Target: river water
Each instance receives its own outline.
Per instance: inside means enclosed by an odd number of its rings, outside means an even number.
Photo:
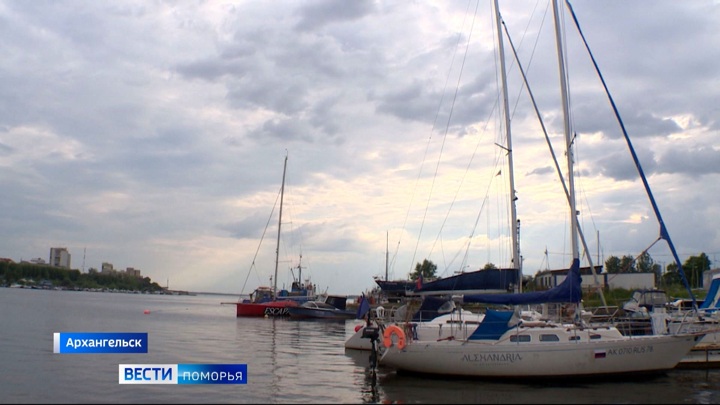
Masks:
[[[400,375],[380,367],[374,376],[370,371],[367,352],[345,351],[343,343],[360,321],[316,321],[263,318],[235,318],[235,306],[221,303],[235,301],[237,297],[216,295],[176,296],[0,288],[0,403],[407,403],[563,403],[567,404],[590,403],[688,403],[711,404],[720,403],[720,370],[673,370],[652,378],[631,378],[611,381],[583,382],[556,381],[540,383],[504,382]],[[118,383],[118,364],[178,364],[182,363],[247,364],[247,383],[235,385],[127,385]],[[53,354],[53,336],[54,332],[148,332],[149,351],[142,354]]]

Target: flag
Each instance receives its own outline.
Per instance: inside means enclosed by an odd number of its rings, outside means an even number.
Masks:
[[[422,272],[421,274],[420,272],[416,281],[416,290],[418,290],[422,288],[423,280]]]
[[[356,319],[362,319],[365,315],[370,309],[370,305],[368,300],[365,296],[364,291],[359,299],[359,301],[358,310],[356,315]]]

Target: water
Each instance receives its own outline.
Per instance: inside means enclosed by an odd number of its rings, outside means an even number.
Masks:
[[[368,352],[345,351],[343,344],[358,321],[298,321],[283,319],[235,318],[235,306],[219,304],[234,301],[236,297],[211,295],[177,296],[79,292],[0,288],[0,403],[414,403],[688,403],[711,404],[720,402],[720,370],[676,370],[651,378],[575,383],[538,383],[504,382],[399,375],[390,370],[379,368],[375,379],[369,372]],[[179,363],[225,363],[248,364],[247,385],[127,385],[118,383],[118,364],[174,364]],[[148,332],[149,354],[53,354],[53,332]]]

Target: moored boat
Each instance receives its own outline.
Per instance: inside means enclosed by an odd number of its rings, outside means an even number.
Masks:
[[[336,320],[341,320],[352,319],[356,317],[356,311],[347,309],[346,302],[347,296],[327,295],[324,300],[320,301],[311,300],[296,306],[288,308],[288,315],[294,319],[313,319]]]

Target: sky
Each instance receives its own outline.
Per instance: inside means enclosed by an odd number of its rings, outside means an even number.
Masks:
[[[542,126],[568,181],[556,45],[551,5],[547,1],[501,0],[510,126],[505,125],[497,33],[491,1],[145,1],[0,1],[0,188],[0,256],[16,260],[49,259],[50,247],[66,247],[71,255],[71,267],[83,271],[110,263],[118,270],[133,267],[162,286],[186,291],[247,294],[260,285],[272,285],[277,262],[277,286],[287,288],[299,271],[322,291],[356,295],[375,286],[373,277],[403,279],[425,258],[435,264],[441,277],[486,266],[510,267],[512,254],[510,184],[512,177],[523,273],[530,277],[540,270],[566,268],[572,256],[568,206]],[[713,268],[720,266],[720,34],[720,2],[707,0],[641,2],[576,0],[570,3],[627,132],[679,259],[706,253]],[[662,267],[675,261],[668,243],[658,239],[660,226],[602,84],[566,7],[562,12],[573,150],[573,180],[579,221],[594,264],[613,256],[637,256],[646,250]],[[284,172],[282,219],[278,218]],[[518,59],[529,84],[524,87]]]

